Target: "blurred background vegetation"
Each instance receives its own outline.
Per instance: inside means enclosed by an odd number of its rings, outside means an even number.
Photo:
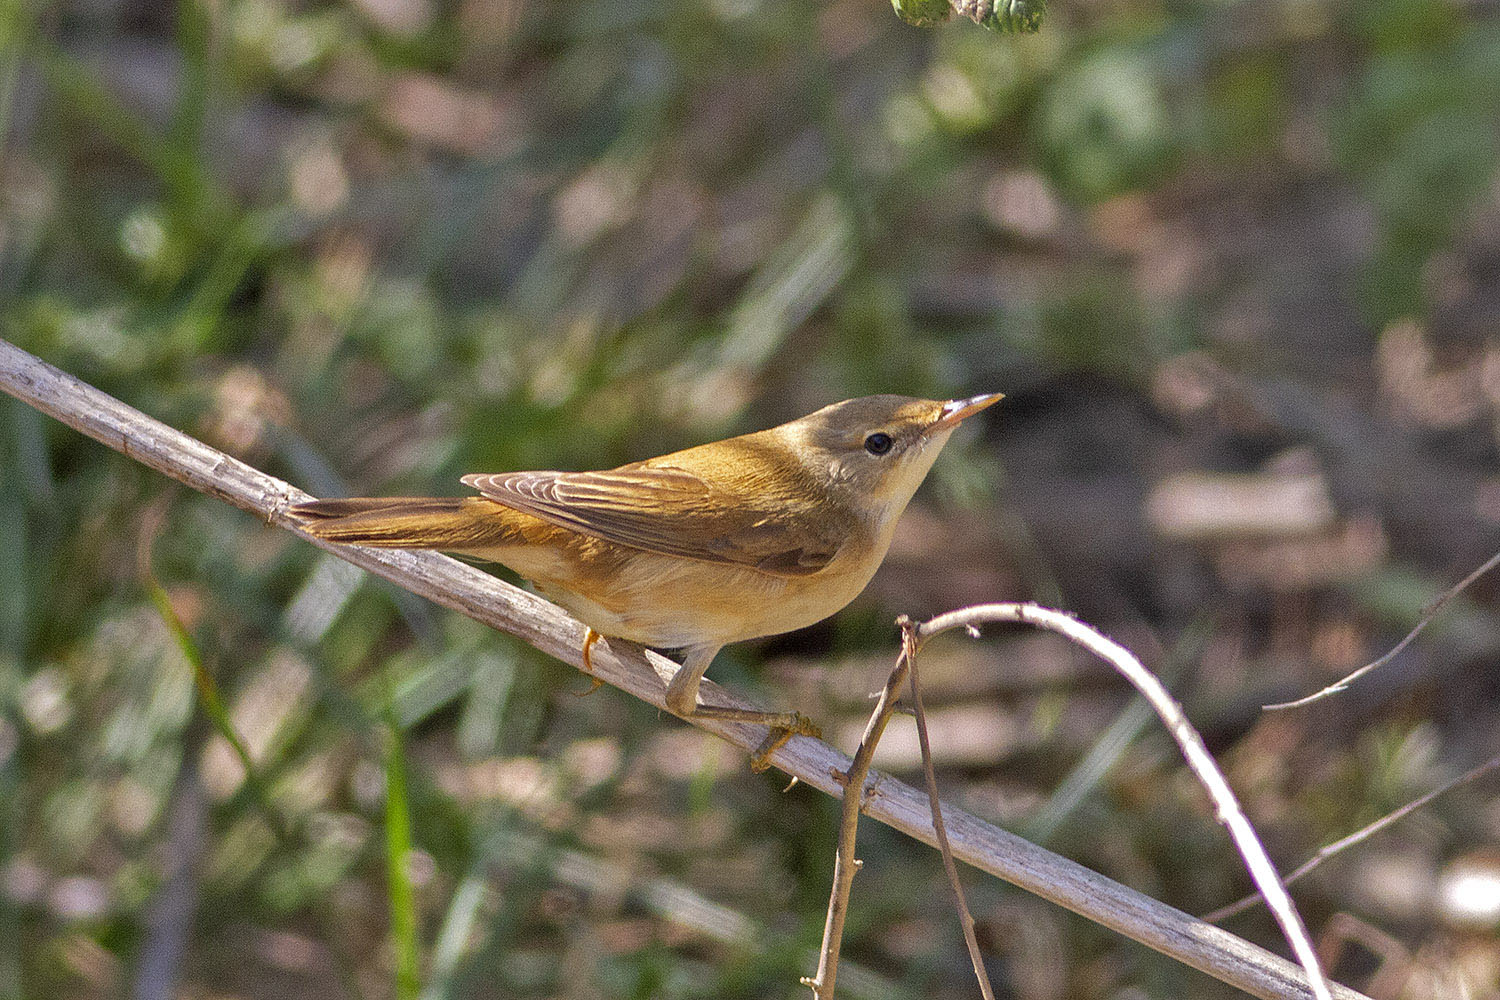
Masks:
[[[715,679],[818,718],[847,750],[897,648],[892,616],[1025,597],[1077,610],[1169,674],[1284,866],[1500,750],[1497,584],[1485,580],[1397,661],[1341,697],[1299,712],[1261,715],[1259,704],[1309,691],[1388,648],[1441,589],[1500,548],[1500,7],[1483,0],[1056,0],[1038,36],[903,25],[881,0],[669,0],[571,4],[532,0],[0,0],[0,320],[6,337],[121,398],[316,493],[456,493],[464,471],[607,466],[767,425],[862,392],[1010,394],[942,458],[872,589],[838,618],[805,632],[724,652]],[[388,587],[0,398],[0,997],[792,997],[813,968],[831,871],[836,804],[748,769],[738,753],[609,689],[580,700],[574,671]],[[1108,671],[1044,637],[1010,634],[934,647],[924,661],[941,779],[950,799],[1188,911],[1210,910],[1247,890],[1239,864],[1169,744]],[[1493,775],[1446,798],[1307,880],[1296,893],[1341,976],[1379,997],[1500,996],[1500,787]],[[866,824],[840,995],[888,999],[974,994],[956,923],[932,853]],[[1227,988],[1010,888],[976,876],[971,903],[1003,994],[1022,998],[1227,996]],[[252,773],[195,702],[192,656],[217,680]],[[882,764],[909,775],[914,736],[897,720]],[[186,629],[180,643],[154,604],[145,561]],[[1279,949],[1268,920],[1252,912],[1229,926]]]

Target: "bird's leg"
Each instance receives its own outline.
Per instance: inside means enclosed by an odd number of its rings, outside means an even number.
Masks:
[[[698,691],[703,675],[717,653],[719,647],[693,647],[688,650],[683,662],[669,682],[665,699],[668,709],[675,714],[685,717],[695,714]]]
[[[718,647],[694,647],[689,650],[682,664],[667,686],[666,701],[668,709],[679,716],[746,722],[768,726],[770,730],[766,738],[751,755],[751,768],[758,773],[770,767],[769,757],[795,734],[821,738],[821,730],[811,720],[797,712],[773,712],[697,704],[697,696],[702,677],[718,651]]]
[[[595,676],[590,651],[592,646],[603,636],[590,627],[586,631],[582,652],[582,666],[584,671],[590,675],[591,685],[588,690],[574,693],[576,697],[583,697],[593,693],[604,685],[604,681]]]

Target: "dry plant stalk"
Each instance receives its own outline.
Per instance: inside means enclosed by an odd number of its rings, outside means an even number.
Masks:
[[[1500,563],[1500,553],[1497,553],[1429,604],[1414,627],[1393,648],[1377,659],[1360,667],[1320,690],[1293,701],[1264,705],[1266,711],[1291,709],[1305,706],[1346,690],[1350,685],[1367,674],[1387,664],[1402,652],[1439,614],[1449,602]]]
[[[933,764],[916,659],[919,644],[917,628],[905,620],[902,624],[903,650],[910,664],[909,678],[925,783],[933,822],[943,865],[954,895],[966,947],[984,1000],[994,1000],[994,991],[984,966],[975,931],[975,923],[966,901],[946,832]]]
[[[417,594],[513,636],[575,667],[580,666],[584,626],[549,602],[439,553],[365,549],[321,543],[300,531],[285,509],[310,498],[307,493],[147,416],[7,342],[0,339],[0,389],[123,454],[193,488],[236,506]],[[952,810],[946,820],[954,857],[1055,903],[1257,997],[1276,1000],[1314,996],[1307,979],[1294,964],[1228,932],[1190,916],[960,810]],[[629,643],[604,641],[593,648],[594,675],[644,701],[663,708],[665,683],[677,669],[673,661]],[[822,742],[798,736],[774,754],[771,762],[806,785],[836,797],[844,790],[834,775],[848,771],[850,759]],[[883,778],[879,794],[867,802],[865,814],[932,846],[937,839],[924,795],[898,780]],[[695,720],[691,723],[750,753],[764,739],[764,727],[716,720]],[[753,707],[715,685],[707,685],[718,703]],[[1340,985],[1333,994],[1341,1000],[1358,1000],[1363,995]]]
[[[834,995],[839,957],[852,880],[862,864],[855,856],[858,817],[870,797],[876,794],[876,785],[866,785],[874,752],[897,703],[898,691],[910,667],[909,645],[904,641],[902,649],[873,710],[848,769],[833,775],[843,787],[843,798],[833,880],[817,972],[814,977],[804,977],[800,982],[810,987],[818,1000],[828,1000]],[[909,621],[903,618],[900,623],[905,636]]]
[[[1500,756],[1496,756],[1446,783],[1425,793],[1350,834],[1321,848],[1309,859],[1286,876],[1283,881],[1288,885],[1300,880],[1332,857],[1362,842],[1456,788],[1500,768]],[[1213,923],[1219,923],[1249,909],[1261,901],[1261,896],[1253,894],[1204,915],[1203,920]]]
[[[1223,775],[1183,711],[1164,686],[1129,650],[1068,614],[1026,603],[979,605],[938,616],[919,627],[918,638],[923,642],[946,631],[961,627],[973,636],[983,622],[1010,622],[1026,624],[1056,632],[1109,663],[1132,683],[1151,705],[1178,744],[1190,769],[1207,791],[1215,807],[1218,820],[1226,827],[1250,874],[1307,975],[1314,995],[1321,1000],[1331,1000],[1332,992],[1306,928],[1274,866]]]
[[[950,612],[917,626],[901,618],[902,650],[861,741],[845,786],[863,788],[871,757],[893,707],[891,695],[903,675],[909,674],[932,820],[945,868],[955,894],[966,943],[983,996],[990,1000],[993,996],[974,935],[973,925],[947,842],[928,742],[915,659],[920,648],[931,637],[960,627],[976,638],[982,623],[1010,621],[1054,631],[1106,661],[1129,680],[1146,699],[1177,742],[1188,765],[1208,793],[1263,898],[1308,975],[1316,998],[1332,998],[1332,992],[1305,926],[1256,833],[1194,727],[1162,683],[1127,649],[1070,615],[1024,602],[975,606]],[[831,999],[852,877],[860,864],[853,858],[857,820],[864,798],[846,795],[832,890],[818,974],[815,979],[804,979],[819,1000]]]
[[[830,1000],[834,993],[842,935],[854,875],[863,867],[855,855],[858,818],[868,798],[876,793],[876,785],[865,786],[873,754],[896,705],[897,692],[904,678],[909,679],[932,821],[944,867],[954,893],[966,945],[984,1000],[994,1000],[994,992],[983,963],[974,928],[974,921],[965,898],[942,817],[916,666],[917,626],[904,614],[897,621],[902,640],[901,650],[864,731],[848,772],[835,776],[845,785],[834,877],[816,977],[805,977],[800,981],[811,988],[817,1000]],[[851,787],[859,787],[860,795],[849,795]]]

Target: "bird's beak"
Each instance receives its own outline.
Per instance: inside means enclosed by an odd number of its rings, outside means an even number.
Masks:
[[[927,429],[927,433],[950,429],[966,418],[990,406],[1004,398],[1003,392],[977,395],[966,399],[951,400],[944,405],[938,417]]]

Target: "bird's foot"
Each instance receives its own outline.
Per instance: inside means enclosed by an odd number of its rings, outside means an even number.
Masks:
[[[784,746],[794,736],[799,735],[817,739],[821,738],[821,728],[810,719],[797,712],[780,714],[782,721],[767,723],[770,727],[766,737],[751,755],[750,764],[752,772],[760,773],[770,768],[772,755]]]
[[[770,768],[770,757],[796,735],[821,738],[821,729],[810,719],[798,712],[769,712],[758,710],[696,704],[690,712],[672,708],[674,712],[685,718],[712,719],[756,724],[768,727],[769,732],[752,754],[750,762],[752,771],[761,772]]]
[[[591,647],[603,636],[591,628],[587,628],[582,651],[582,667],[585,672],[590,675],[591,685],[587,690],[580,692],[574,692],[575,697],[584,697],[593,693],[603,686],[605,682],[594,675],[593,665],[591,655]]]

